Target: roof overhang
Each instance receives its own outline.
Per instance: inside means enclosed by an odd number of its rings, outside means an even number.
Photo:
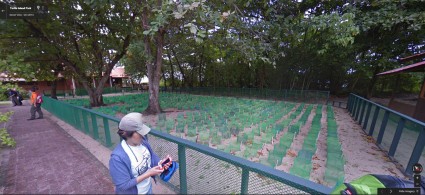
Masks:
[[[377,76],[388,75],[401,73],[406,72],[425,72],[425,61],[421,61],[423,62],[420,62],[406,66],[399,68],[384,72],[377,74]]]
[[[423,53],[421,53],[406,57],[402,58],[399,59],[400,62],[403,62],[419,58],[423,57],[421,58],[425,57],[425,52]]]

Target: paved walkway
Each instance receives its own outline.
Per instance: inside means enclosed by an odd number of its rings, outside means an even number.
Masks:
[[[30,116],[29,112],[30,108],[28,104],[23,106],[11,107],[11,105],[0,105],[0,111],[3,112],[10,110],[15,112],[8,125],[11,136],[16,140],[17,144],[16,148],[12,149],[8,149],[0,151],[2,153],[0,162],[3,167],[0,170],[7,170],[6,176],[0,177],[0,189],[3,185],[3,193],[8,194],[32,194],[36,193],[49,194],[109,194],[114,193],[114,188],[110,178],[108,169],[99,161],[86,149],[72,137],[68,135],[65,131],[49,118],[27,121]]]

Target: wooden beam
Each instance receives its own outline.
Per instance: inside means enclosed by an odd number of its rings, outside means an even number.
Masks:
[[[404,58],[400,58],[399,61],[402,62],[403,62],[415,59],[422,57],[425,57],[425,52],[423,53],[421,53],[410,56]]]

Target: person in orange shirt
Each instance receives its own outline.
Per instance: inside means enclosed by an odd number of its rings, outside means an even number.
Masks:
[[[31,108],[30,112],[31,114],[31,118],[26,120],[34,120],[36,119],[35,117],[37,111],[39,116],[37,119],[43,119],[43,114],[41,110],[41,103],[38,103],[38,99],[39,93],[37,92],[38,88],[35,86],[33,86],[31,90],[31,100],[30,98]]]

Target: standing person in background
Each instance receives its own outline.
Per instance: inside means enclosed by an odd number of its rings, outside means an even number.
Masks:
[[[41,96],[37,91],[39,89],[35,86],[33,86],[31,90],[31,97],[30,101],[31,107],[30,114],[31,112],[31,118],[26,120],[34,120],[36,119],[35,117],[37,111],[39,116],[37,119],[43,119],[43,114],[41,110],[42,97]]]
[[[133,112],[126,115],[120,120],[118,133],[123,140],[119,143],[113,151],[109,163],[110,174],[115,185],[115,190],[116,194],[152,194],[152,189],[151,176],[155,181],[155,176],[159,175],[169,168],[172,163],[172,158],[168,155],[164,162],[154,153],[148,141],[147,135],[151,129],[142,122],[142,114]]]

